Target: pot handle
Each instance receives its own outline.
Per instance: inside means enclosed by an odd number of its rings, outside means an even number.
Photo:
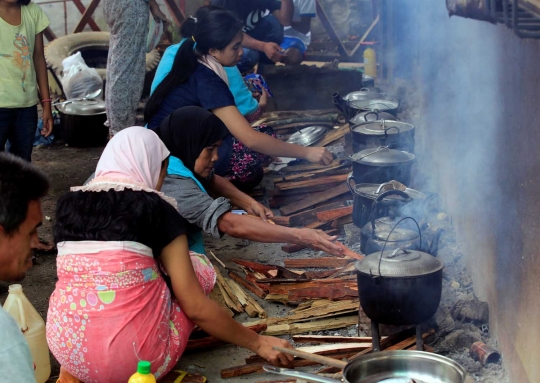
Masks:
[[[348,175],[346,182],[349,189],[353,196],[356,194],[357,194],[354,188],[351,184],[351,179],[356,185],[356,181],[353,175],[353,172],[350,172]]]
[[[303,372],[298,371],[291,369],[282,368],[268,365],[264,365],[263,370],[267,372],[284,376],[287,376],[295,378],[300,378],[309,381],[319,383],[341,383],[341,381],[320,376]]]
[[[392,129],[398,130],[397,131],[398,138],[400,134],[400,130],[399,128],[394,126],[394,127],[385,128],[384,131],[385,137],[386,139],[388,135],[388,131]],[[384,121],[386,120],[383,120],[383,129],[384,127]]]
[[[379,115],[378,110],[372,110],[374,111],[370,111],[364,114],[364,118],[365,122],[369,122],[367,118],[368,115],[373,114],[376,116],[376,120],[379,120]]]
[[[404,248],[396,248],[391,254],[386,257],[389,258],[394,258],[398,256],[401,251],[404,255],[405,255],[410,253],[411,252]]]
[[[385,198],[391,195],[397,195],[403,198],[405,202],[409,202],[411,199],[406,193],[400,190],[390,190],[383,193],[377,197],[377,198],[372,204],[370,215],[370,219],[372,227],[372,236],[374,235],[375,229],[375,218],[376,220],[375,214],[377,207],[384,199]]]

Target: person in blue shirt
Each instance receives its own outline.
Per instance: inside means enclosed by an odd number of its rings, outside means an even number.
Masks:
[[[170,72],[155,89],[147,103],[145,111],[145,118],[149,128],[155,128],[176,109],[186,106],[198,106],[210,111],[223,121],[230,133],[220,148],[220,160],[215,166],[216,174],[226,177],[236,186],[245,190],[252,188],[258,184],[263,176],[262,165],[268,156],[277,157],[281,156],[304,159],[325,165],[332,161],[332,154],[322,147],[305,147],[286,143],[271,136],[272,130],[266,127],[259,127],[259,131],[253,128],[240,112],[228,85],[229,80],[224,68],[235,66],[243,53],[241,45],[243,37],[242,24],[231,12],[224,10],[215,10],[204,15],[196,20],[191,18],[184,22],[181,32],[183,36],[188,37],[180,46],[176,55]]]

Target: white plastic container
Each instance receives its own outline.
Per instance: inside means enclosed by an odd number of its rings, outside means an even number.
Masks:
[[[51,373],[51,368],[49,356],[49,351],[46,338],[46,332],[45,323],[43,319],[24,294],[22,290],[22,286],[18,284],[9,285],[9,294],[5,302],[3,307],[15,320],[21,329],[30,349],[35,367],[35,375],[37,383],[45,383],[48,379]]]

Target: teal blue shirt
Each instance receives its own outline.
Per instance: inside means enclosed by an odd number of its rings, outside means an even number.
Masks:
[[[258,102],[254,99],[237,67],[233,66],[234,67],[224,67],[228,78],[230,90],[233,95],[235,103],[241,114],[245,116],[254,113],[258,108]],[[186,40],[184,39],[179,43],[171,46],[166,49],[157,68],[154,79],[151,86],[151,92],[153,93],[155,89],[163,80],[167,76],[171,69],[176,55],[181,45]]]

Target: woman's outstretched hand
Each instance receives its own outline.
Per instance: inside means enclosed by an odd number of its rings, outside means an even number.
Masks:
[[[326,148],[322,147],[311,147],[313,148],[308,148],[308,153],[305,159],[313,163],[318,163],[322,165],[328,165],[332,162],[333,158],[333,155]]]
[[[274,346],[285,348],[293,348],[289,342],[285,340],[279,338],[267,336],[260,335],[258,339],[258,343],[257,347],[254,351],[260,356],[266,360],[274,365],[279,366],[289,366],[294,358],[292,355],[285,354],[279,351],[273,349]]]
[[[253,202],[253,203],[246,208],[246,212],[250,215],[252,215],[260,217],[263,221],[267,221],[268,219],[269,218],[274,216],[273,212],[268,208],[260,203],[256,201]]]
[[[343,256],[343,248],[333,243],[337,240],[337,236],[331,236],[325,233],[324,231],[305,228],[300,229],[300,240],[302,244],[312,249],[316,250],[320,250],[332,255],[337,256]]]

